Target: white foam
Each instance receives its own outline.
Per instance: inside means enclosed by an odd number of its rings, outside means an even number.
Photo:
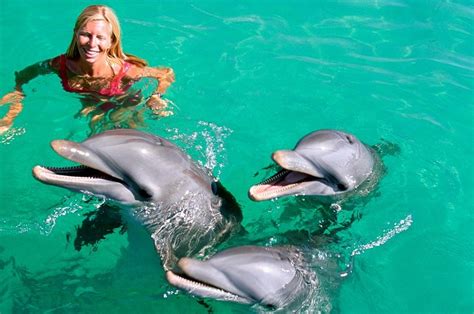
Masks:
[[[354,250],[351,254],[351,256],[359,255],[372,248],[380,246],[384,244],[391,239],[396,235],[409,229],[413,222],[412,216],[408,215],[405,219],[400,220],[398,223],[394,224],[393,228],[389,230],[384,232],[382,236],[379,236],[376,240],[366,244],[362,245]]]

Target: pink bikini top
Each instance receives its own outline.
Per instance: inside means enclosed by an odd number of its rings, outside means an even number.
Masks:
[[[121,89],[121,79],[125,76],[131,65],[130,63],[124,62],[124,63],[119,73],[113,77],[108,87],[104,87],[98,91],[93,91],[71,87],[68,82],[68,79],[66,63],[66,57],[64,54],[59,56],[59,77],[60,75],[62,85],[65,91],[79,93],[96,93],[102,96],[112,96],[123,95],[127,90],[130,86],[130,84]]]

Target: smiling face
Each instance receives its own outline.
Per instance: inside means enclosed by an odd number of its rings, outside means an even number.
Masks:
[[[76,32],[76,37],[79,54],[82,60],[92,64],[105,59],[112,44],[112,32],[110,24],[102,19],[95,19],[88,22]]]

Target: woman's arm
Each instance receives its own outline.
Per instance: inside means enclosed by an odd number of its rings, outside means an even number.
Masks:
[[[152,110],[156,114],[162,116],[166,116],[171,115],[174,113],[169,110],[165,110],[168,106],[168,101],[161,98],[162,94],[164,94],[170,85],[175,81],[175,77],[174,72],[171,68],[163,67],[150,67],[146,66],[137,71],[137,77],[155,78],[158,82],[157,86],[154,93],[150,96],[146,103]]]
[[[0,119],[0,134],[5,132],[13,125],[13,121],[19,114],[23,108],[22,102],[24,98],[23,89],[23,85],[40,75],[51,73],[56,70],[52,66],[52,60],[46,60],[29,66],[18,72],[15,72],[15,79],[16,83],[13,91],[6,94],[0,99],[0,106],[10,104],[10,106],[4,117]]]
[[[57,71],[56,67],[52,65],[55,59],[51,59],[36,63],[27,67],[22,70],[15,73],[15,82],[16,80],[15,90],[22,92],[22,86],[38,76],[48,74],[54,72],[52,71]]]
[[[142,69],[141,77],[146,77],[153,78],[157,79],[158,83],[155,93],[164,94],[169,86],[175,81],[175,77],[174,72],[171,68],[163,67],[149,67],[147,66]]]

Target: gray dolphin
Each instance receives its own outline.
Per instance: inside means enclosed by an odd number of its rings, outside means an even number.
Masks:
[[[307,135],[300,139],[293,150],[279,150],[273,153],[272,159],[283,169],[272,177],[254,186],[249,189],[249,196],[252,200],[261,201],[283,196],[298,195],[337,196],[355,189],[370,177],[374,173],[374,169],[380,161],[374,150],[359,141],[354,135],[340,131],[332,130],[318,130]]]
[[[169,283],[194,295],[204,297],[247,304],[258,304],[277,309],[295,310],[294,306],[303,307],[304,303],[315,299],[314,297],[318,292],[319,282],[314,272],[307,271],[302,253],[295,247],[291,246],[275,247],[243,246],[225,250],[204,261],[191,258],[181,258],[177,264],[178,269],[166,272],[166,277]]]
[[[76,191],[98,195],[129,205],[125,213],[126,218],[131,217],[133,221],[144,225],[153,238],[155,247],[162,259],[165,269],[171,268],[178,258],[195,254],[218,241],[230,233],[242,218],[240,209],[234,198],[227,191],[177,146],[163,138],[132,129],[118,129],[100,133],[80,143],[63,140],[56,140],[51,143],[53,150],[64,158],[82,164],[76,167],[59,168],[38,166],[33,167],[33,176],[41,182]]]

